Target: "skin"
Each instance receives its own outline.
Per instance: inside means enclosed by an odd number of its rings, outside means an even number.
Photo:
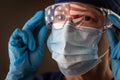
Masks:
[[[84,18],[82,19],[81,20],[80,23],[77,23],[75,24],[77,25],[81,23],[83,24],[80,25],[85,26],[89,26],[93,28],[102,29],[104,28],[102,27],[106,24],[104,24],[105,22],[105,18],[103,14],[98,10],[94,7],[90,5],[87,5],[82,3],[70,2],[70,4],[75,4],[80,6],[80,9],[79,9],[82,13],[78,15],[74,16],[71,15],[70,12],[66,12],[64,13],[68,15],[66,16],[65,16],[64,20],[55,20],[54,23],[61,22],[61,23],[67,20],[68,20],[74,23],[72,20],[73,20],[73,19],[78,17],[79,18]],[[108,51],[106,55],[103,57],[102,58],[100,63],[91,70],[88,72],[82,75],[70,76],[66,75],[65,74],[66,80],[112,80],[113,78],[112,72],[111,71],[110,66],[109,51]],[[107,51],[105,50],[109,49],[108,42],[107,43],[106,33],[103,33],[103,34],[98,46],[98,56],[104,55],[103,54]],[[54,12],[55,16],[54,16],[55,18],[58,14],[60,15],[62,14],[63,16],[62,11],[61,9],[57,14],[55,13]],[[89,16],[91,18],[87,20],[85,18],[84,20],[85,16]],[[58,6],[56,9],[57,12],[59,9],[59,7],[65,7],[63,6]],[[72,9],[71,7],[69,10]]]

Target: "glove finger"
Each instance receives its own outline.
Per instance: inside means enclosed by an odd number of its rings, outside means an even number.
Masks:
[[[36,51],[32,54],[30,55],[31,57],[31,61],[32,59],[31,64],[34,64],[34,66],[39,67],[40,62],[41,63],[43,55],[44,51],[43,53],[44,49],[44,44],[45,40],[48,30],[49,29],[45,26],[43,26],[39,32],[38,34],[37,41],[37,46],[38,46]]]
[[[9,44],[13,46],[21,48],[25,46],[25,44],[27,48],[27,45],[30,51],[36,50],[35,49],[35,43],[36,43],[34,38],[31,32],[32,31],[26,30],[22,30],[18,28],[13,32],[13,33],[11,37],[10,36]]]
[[[41,26],[45,25],[44,15],[44,11],[41,10],[37,12],[32,18],[27,21],[23,28],[23,30],[28,30],[28,29],[32,31],[33,32],[35,28],[39,27],[43,27]]]
[[[120,18],[117,14],[113,13],[114,14],[110,14],[109,13],[108,18],[116,27],[120,29]]]
[[[116,60],[120,60],[120,56],[119,52],[120,48],[120,41],[116,46],[115,48],[111,49],[111,58]]]
[[[118,44],[119,40],[116,34],[111,28],[108,28],[106,29],[108,40],[109,43],[111,48],[113,48]]]
[[[36,47],[36,42],[32,33],[30,30],[23,30],[27,35],[28,38],[27,43],[28,47],[30,51],[34,51]]]
[[[13,45],[12,46],[22,47],[23,44],[27,44],[28,39],[27,34],[26,34],[20,29],[19,28],[15,29],[15,30],[12,34],[9,41],[9,44]],[[22,46],[20,46],[20,45],[21,45]]]
[[[12,34],[9,41],[9,51],[10,63],[14,63],[14,61],[22,55],[26,49],[26,45],[25,44],[27,43],[28,39],[27,34],[26,34],[20,29],[19,28],[15,29],[15,30]],[[23,42],[23,40],[24,40],[24,41]]]

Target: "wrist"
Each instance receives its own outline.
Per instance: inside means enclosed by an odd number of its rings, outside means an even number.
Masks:
[[[36,70],[28,68],[26,69],[21,68],[23,69],[17,67],[17,68],[12,66],[9,71],[7,75],[5,80],[34,80],[34,76],[36,75]]]
[[[10,70],[7,75],[5,80],[34,80],[34,77],[36,73],[36,71],[26,71],[28,70],[24,71],[20,71],[19,68],[16,72],[16,70]]]

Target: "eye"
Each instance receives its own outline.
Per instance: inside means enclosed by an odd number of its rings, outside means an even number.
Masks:
[[[65,20],[65,16],[61,14],[60,15],[56,15],[54,18],[55,21],[61,21]]]
[[[90,16],[84,16],[83,19],[84,21],[89,22],[87,21],[92,22],[97,22],[97,19]]]
[[[92,18],[89,16],[84,16],[84,20],[86,21],[90,21]]]

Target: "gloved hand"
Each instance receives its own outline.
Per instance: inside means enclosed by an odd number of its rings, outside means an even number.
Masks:
[[[111,60],[112,58],[111,63],[112,71],[114,76],[114,80],[120,80],[120,41],[117,36],[115,32],[114,32],[112,28],[107,28],[106,30],[108,38],[108,40],[110,45],[111,53]],[[108,15],[108,19],[118,28],[120,29],[120,17],[118,15],[114,14],[112,14],[112,13]]]
[[[9,51],[10,65],[10,69],[7,75],[6,80],[33,80],[35,74],[38,69],[40,64],[41,64],[42,59],[44,50],[44,44],[46,36],[48,30],[46,26],[45,25],[44,15],[44,11],[40,10],[42,11],[39,11],[29,20],[28,21],[24,26],[22,29],[17,28],[13,33],[10,38],[9,43]]]

